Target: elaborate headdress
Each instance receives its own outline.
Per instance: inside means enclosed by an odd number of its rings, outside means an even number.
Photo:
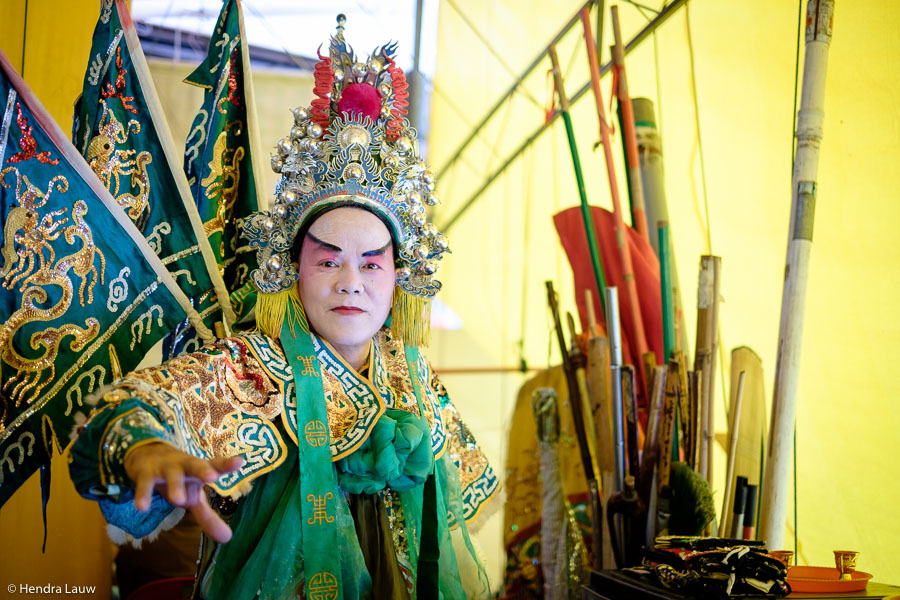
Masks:
[[[449,249],[447,241],[426,218],[425,206],[436,204],[434,176],[418,155],[416,132],[407,121],[407,83],[402,70],[394,64],[395,43],[380,47],[363,63],[343,39],[344,16],[338,16],[338,33],[331,39],[330,56],[319,55],[320,61],[315,68],[315,98],[309,108],[296,107],[290,137],[279,140],[271,167],[282,176],[276,190],[276,202],[271,210],[254,213],[244,225],[243,234],[257,251],[258,266],[250,276],[259,293],[256,308],[257,327],[273,337],[278,337],[289,304],[300,309],[296,293],[297,267],[291,261],[290,250],[299,229],[323,210],[334,205],[359,205],[382,215],[397,246],[397,284],[391,316],[392,331],[410,345],[426,344],[429,328],[430,302],[442,285],[434,278],[441,255]]]

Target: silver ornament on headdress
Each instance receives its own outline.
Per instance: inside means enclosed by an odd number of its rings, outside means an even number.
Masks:
[[[365,206],[385,216],[398,247],[397,283],[406,293],[423,298],[432,298],[442,286],[434,277],[443,253],[450,251],[447,240],[426,218],[426,207],[436,204],[434,176],[419,156],[416,132],[405,118],[398,120],[394,83],[398,70],[393,68],[394,43],[379,48],[364,62],[358,61],[353,51],[343,39],[343,23],[339,21],[338,34],[331,39],[330,59],[334,80],[330,97],[329,126],[324,131],[313,119],[314,108],[299,107],[293,110],[294,123],[289,136],[279,141],[272,159],[272,168],[282,176],[276,188],[276,202],[271,210],[254,213],[245,221],[243,234],[257,253],[258,267],[250,275],[259,292],[270,294],[288,289],[298,280],[297,269],[289,254],[295,236],[303,223],[324,208],[334,203],[351,203]],[[377,90],[382,103],[380,115],[375,119],[359,114],[337,113],[337,103],[344,88],[351,83],[366,83]]]

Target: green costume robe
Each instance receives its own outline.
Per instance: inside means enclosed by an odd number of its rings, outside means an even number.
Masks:
[[[134,372],[103,391],[71,451],[70,473],[80,494],[98,501],[107,521],[127,539],[140,539],[173,525],[183,515],[155,491],[149,512],[141,513],[134,508],[134,492],[122,466],[125,453],[134,446],[160,440],[201,458],[241,455],[245,465],[213,483],[212,505],[234,530],[227,545],[204,540],[196,596],[206,598],[320,598],[415,597],[420,550],[429,515],[435,514],[439,588],[443,599],[488,594],[486,578],[466,530],[499,492],[500,483],[424,357],[382,329],[373,340],[366,377],[354,370],[325,342],[310,334],[312,354],[288,360],[280,343],[258,332],[225,339],[152,368]],[[336,580],[331,573],[317,573],[306,582],[304,571],[304,534],[307,550],[319,540],[309,532],[329,531],[338,548],[322,547],[322,552],[334,552]],[[336,494],[312,494],[300,489],[311,473],[330,473]],[[332,464],[305,465],[302,448],[322,446],[327,440]],[[318,385],[325,400],[295,395],[295,382],[303,388],[304,377]],[[328,426],[309,417],[309,406],[324,406]]]

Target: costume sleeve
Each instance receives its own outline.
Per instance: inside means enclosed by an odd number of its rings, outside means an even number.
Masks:
[[[463,508],[463,515],[469,529],[475,529],[498,504],[490,502],[500,495],[502,485],[498,477],[489,463],[483,451],[476,441],[472,433],[461,418],[446,389],[427,361],[419,355],[424,364],[419,366],[422,372],[429,374],[429,395],[432,395],[440,409],[442,423],[446,431],[446,453],[455,466],[460,488]]]
[[[142,538],[159,527],[173,508],[156,492],[148,513],[138,513],[133,504],[134,493],[123,466],[126,453],[140,445],[156,441],[168,443],[187,453],[204,459],[241,455],[246,462],[239,471],[224,476],[210,486],[222,495],[236,496],[243,492],[254,478],[274,468],[284,460],[286,447],[273,421],[283,410],[287,378],[282,369],[278,375],[265,367],[269,359],[281,352],[277,344],[265,336],[258,335],[221,340],[194,353],[180,356],[159,366],[134,372],[118,381],[95,397],[95,407],[70,451],[70,474],[79,493],[98,502],[109,523],[135,538]]]

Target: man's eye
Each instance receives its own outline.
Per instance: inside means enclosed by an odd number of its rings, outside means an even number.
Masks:
[[[336,266],[336,262],[329,260],[324,260],[319,263],[319,266],[326,267],[332,267]]]
[[[380,264],[374,263],[369,263],[363,266],[363,268],[369,270],[376,270],[381,268]]]

